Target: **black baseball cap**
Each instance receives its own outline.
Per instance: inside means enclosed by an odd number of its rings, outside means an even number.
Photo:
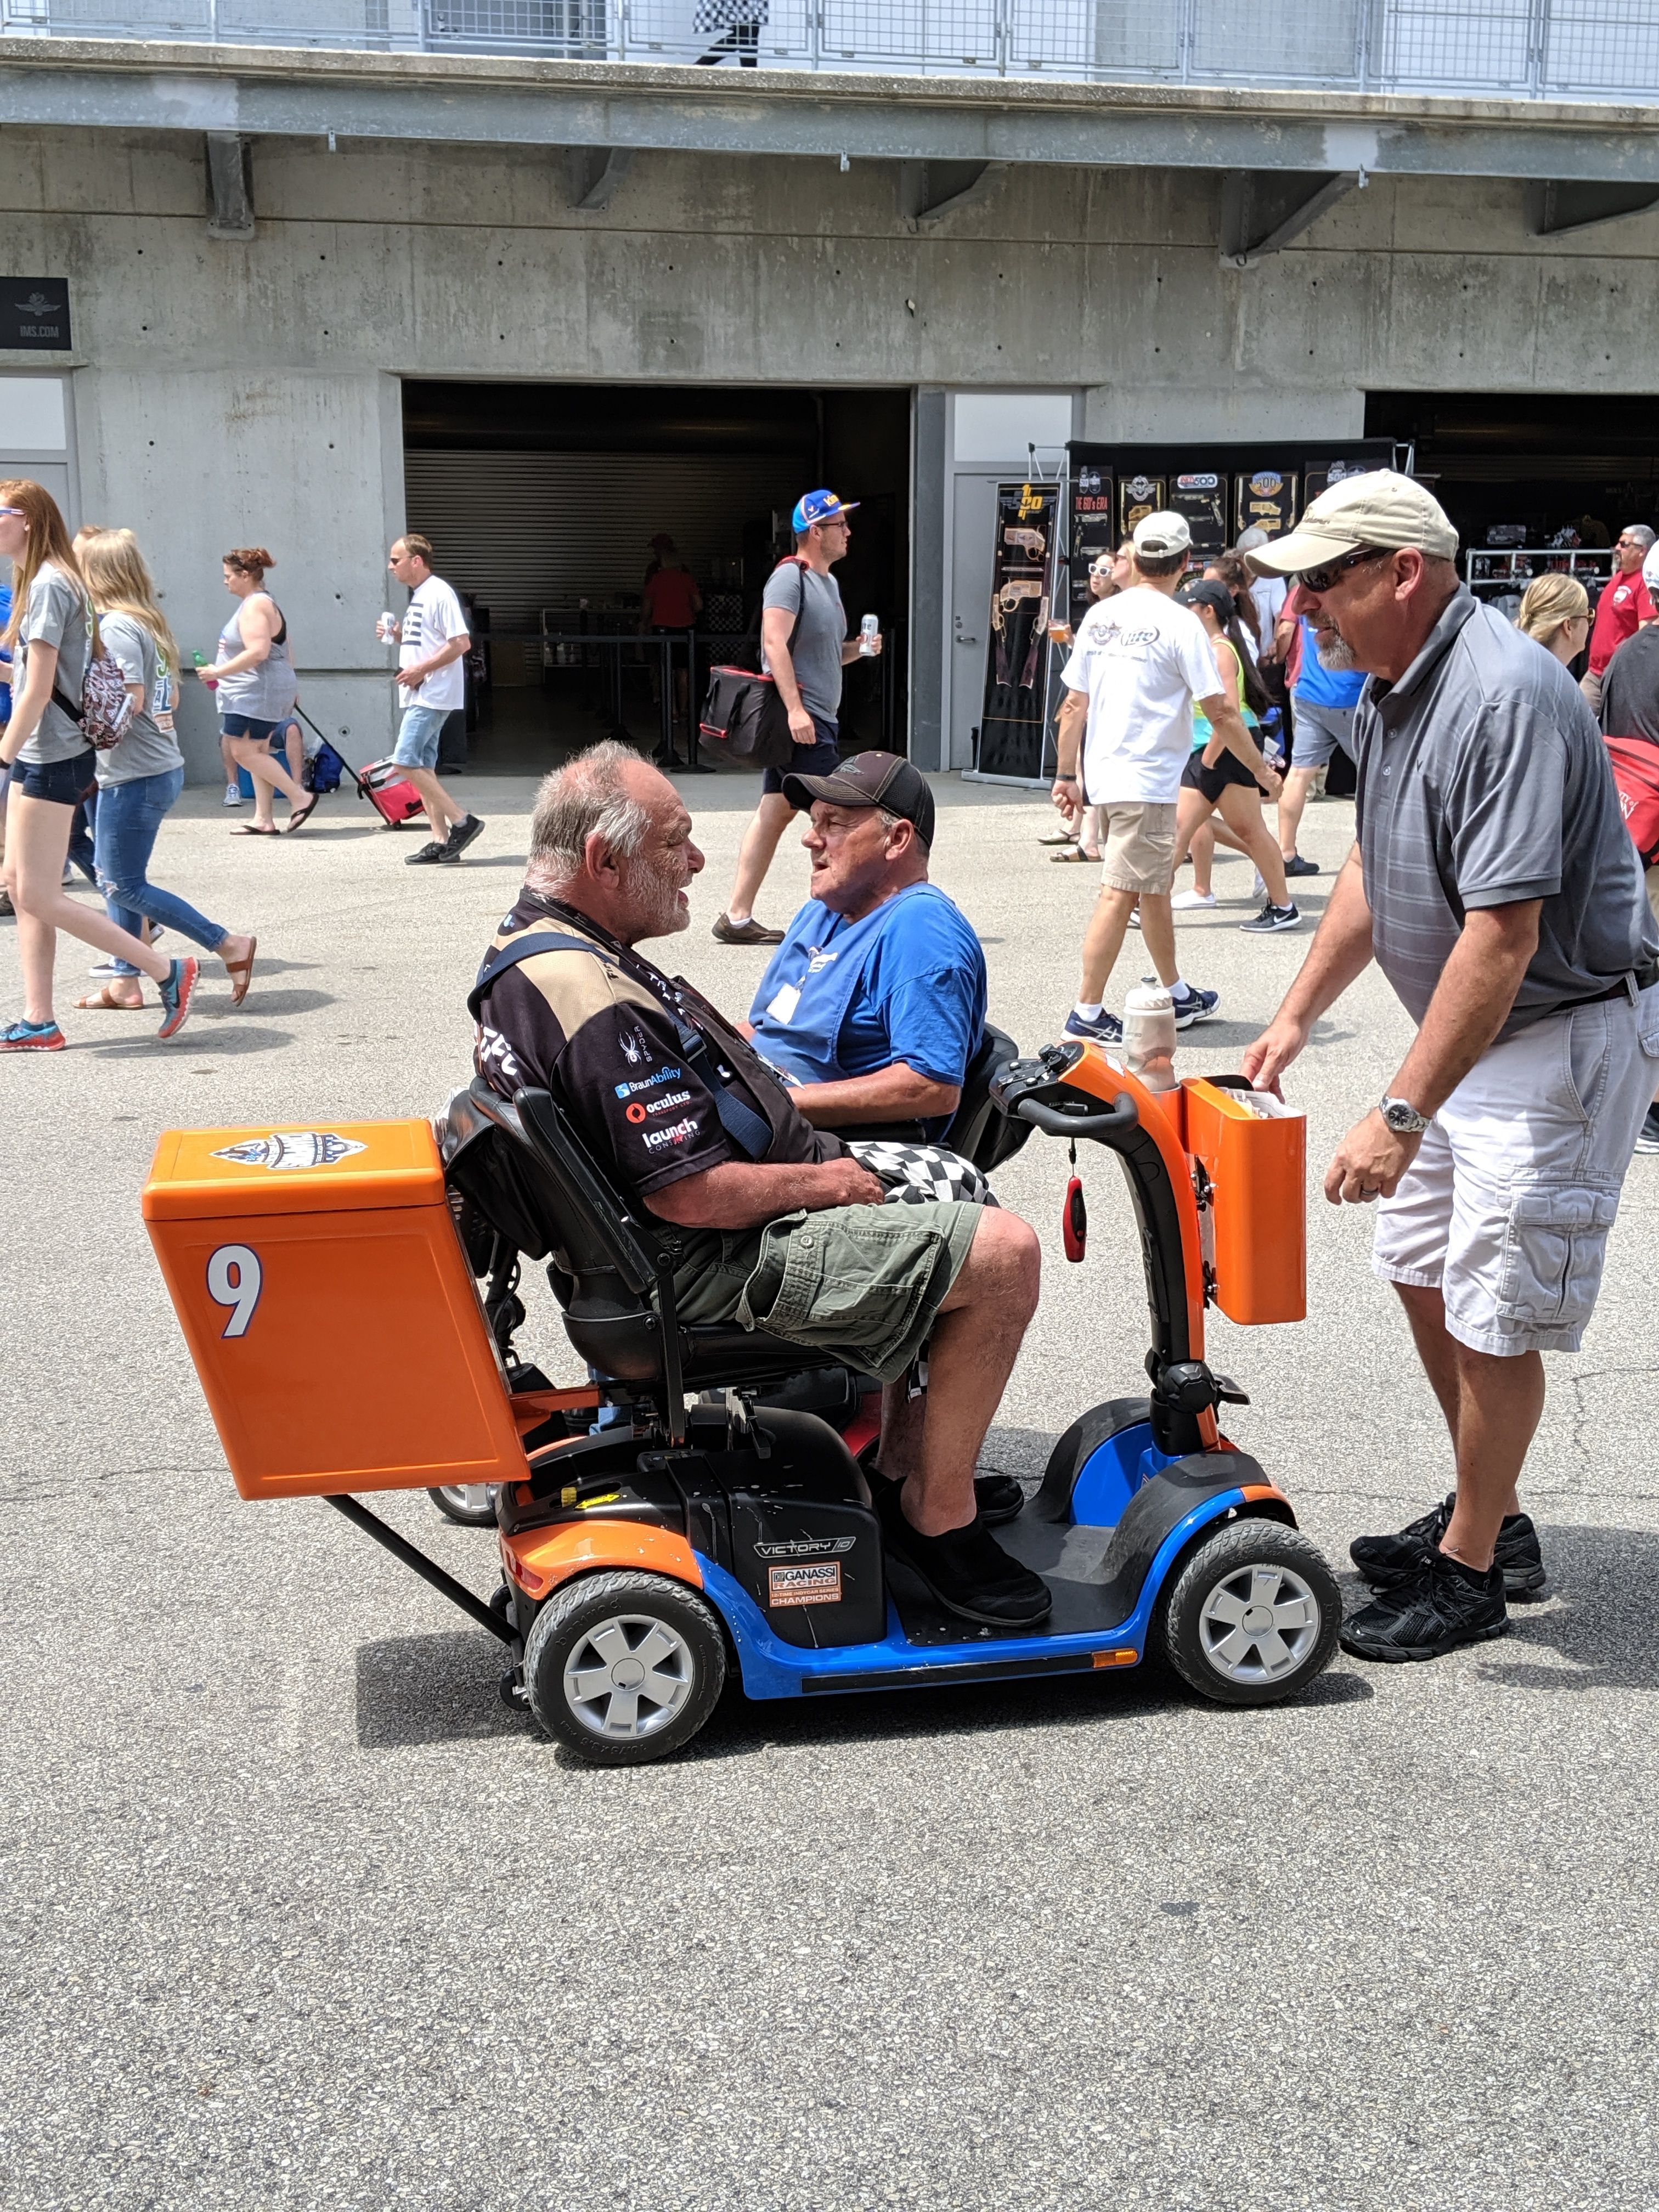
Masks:
[[[1200,580],[1184,586],[1176,595],[1178,603],[1188,607],[1206,604],[1224,623],[1233,618],[1237,612],[1236,603],[1225,586],[1217,580]]]
[[[814,800],[850,807],[879,807],[913,823],[923,845],[931,850],[936,815],[933,793],[925,776],[908,762],[887,751],[867,750],[851,757],[828,775],[786,775],[782,780],[783,794],[797,807],[805,811]]]

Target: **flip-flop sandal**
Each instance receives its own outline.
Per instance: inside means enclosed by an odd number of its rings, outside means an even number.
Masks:
[[[1037,839],[1038,843],[1047,846],[1064,845],[1073,842],[1070,832],[1060,831],[1054,833],[1043,835]]]
[[[251,984],[252,975],[258,948],[258,939],[251,939],[246,957],[238,963],[224,962],[226,972],[233,980],[234,986],[230,1003],[233,1008],[240,1006],[246,998]]]
[[[274,837],[283,834],[274,823],[269,827],[251,823],[236,826],[228,834],[236,837]]]
[[[1078,846],[1066,850],[1051,854],[1050,858],[1053,862],[1061,864],[1089,863],[1098,864],[1101,857],[1098,854],[1089,854]]]
[[[96,994],[76,999],[74,1003],[76,1010],[98,1011],[124,1011],[131,1012],[143,1010],[143,1000],[128,1001],[112,997],[108,986],[105,986]]]
[[[283,834],[292,835],[302,827],[315,810],[319,803],[319,797],[313,796],[308,805],[290,815]]]

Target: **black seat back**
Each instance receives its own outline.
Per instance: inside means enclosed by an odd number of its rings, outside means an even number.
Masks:
[[[958,1106],[942,1142],[987,1173],[1017,1152],[1030,1134],[1030,1124],[1011,1120],[994,1110],[990,1087],[996,1074],[1018,1057],[1018,1048],[1012,1038],[988,1021],[981,1039],[965,1071]]]

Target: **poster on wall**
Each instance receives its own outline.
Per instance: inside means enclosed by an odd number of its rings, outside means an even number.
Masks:
[[[1092,601],[1090,582],[1091,564],[1100,553],[1114,551],[1120,535],[1114,520],[1115,484],[1112,471],[1085,464],[1079,468],[1073,481],[1071,505],[1071,529],[1069,579],[1070,621],[1073,630]]]
[[[1285,533],[1296,520],[1297,474],[1265,467],[1239,473],[1236,478],[1236,537],[1251,527],[1261,528],[1270,538]]]
[[[987,670],[975,768],[981,776],[1035,781],[1042,775],[1048,697],[1054,653],[1048,638],[1060,507],[1059,484],[1002,483],[997,489]]]
[[[1130,536],[1137,524],[1147,515],[1165,508],[1166,485],[1164,477],[1137,473],[1121,479],[1119,486],[1120,532],[1122,536]]]
[[[1170,511],[1183,516],[1190,527],[1194,554],[1208,556],[1227,550],[1227,485],[1222,474],[1212,471],[1196,471],[1176,475],[1169,501]]]
[[[1305,501],[1310,504],[1329,487],[1349,477],[1374,471],[1382,465],[1377,459],[1361,457],[1339,457],[1318,462],[1310,462],[1304,472],[1304,482]]]

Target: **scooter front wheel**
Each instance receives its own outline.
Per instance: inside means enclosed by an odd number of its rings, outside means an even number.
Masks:
[[[696,1591],[658,1574],[615,1571],[585,1577],[557,1592],[539,1609],[526,1640],[523,1671],[529,1703],[542,1728],[588,1761],[611,1765],[641,1763],[664,1757],[681,1749],[702,1728],[721,1694],[726,1673],[725,1642],[718,1619]]]
[[[1306,1537],[1272,1520],[1249,1518],[1221,1524],[1187,1559],[1162,1601],[1161,1642],[1171,1667],[1188,1686],[1212,1701],[1235,1705],[1262,1705],[1291,1696],[1322,1671],[1334,1651],[1342,1613],[1339,1587],[1322,1553]]]

